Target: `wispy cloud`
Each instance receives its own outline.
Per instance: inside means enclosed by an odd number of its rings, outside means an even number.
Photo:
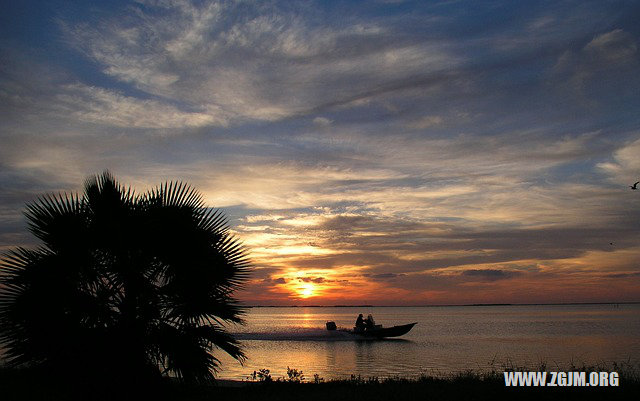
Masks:
[[[594,80],[610,79],[613,74],[633,77],[640,66],[640,58],[638,52],[638,42],[636,38],[619,28],[608,32],[602,33],[596,36],[581,49],[577,51],[569,50],[562,54],[554,68],[556,73],[571,87],[582,96],[588,96],[586,91],[594,86]],[[597,100],[591,96],[590,101]]]
[[[106,125],[116,127],[139,128],[172,128],[199,127],[213,125],[225,125],[227,120],[218,110],[203,110],[203,112],[185,112],[171,106],[155,100],[143,100],[100,88],[77,85],[70,85],[65,87],[55,97],[55,110],[60,113],[69,113],[71,117],[80,121]]]
[[[304,18],[309,10],[292,7],[288,10],[266,4],[254,9],[239,4],[210,2],[198,6],[190,4],[147,4],[143,7],[132,6],[129,15],[93,24],[71,25],[61,22],[69,42],[100,64],[103,72],[150,94],[204,108],[220,110],[230,119],[274,120],[311,111],[340,99],[351,99],[354,92],[369,93],[372,85],[389,88],[408,77],[451,66],[456,61],[440,45],[427,42],[418,44],[403,38],[394,39],[386,27],[352,17],[349,25],[310,26]],[[222,121],[215,117],[210,123],[214,125]]]

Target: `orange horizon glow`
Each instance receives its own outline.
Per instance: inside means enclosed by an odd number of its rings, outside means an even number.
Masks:
[[[239,295],[244,302],[254,305],[444,305],[486,303],[514,303],[635,302],[639,301],[640,285],[636,280],[629,280],[615,273],[617,266],[627,264],[637,254],[635,249],[616,252],[590,252],[577,258],[544,261],[526,260],[511,262],[515,272],[513,276],[499,277],[495,279],[475,276],[464,272],[488,272],[499,269],[506,271],[507,264],[482,264],[462,265],[407,273],[384,281],[363,273],[373,266],[338,265],[322,269],[284,268],[288,261],[292,264],[312,261],[320,255],[339,253],[332,248],[310,253],[293,253],[281,258],[274,259],[267,255],[260,255],[257,259],[262,266],[271,266],[275,273],[268,278],[272,281],[265,287],[265,280],[252,280],[247,289]],[[520,273],[515,268],[528,265],[536,265],[536,271]],[[410,284],[421,281],[426,284],[412,289]],[[316,248],[319,243],[316,238]]]

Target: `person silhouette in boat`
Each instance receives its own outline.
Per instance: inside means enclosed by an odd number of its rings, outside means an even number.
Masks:
[[[359,314],[355,324],[355,331],[357,332],[361,332],[365,330],[366,326],[364,319],[362,314]]]
[[[371,330],[375,329],[375,322],[371,314],[370,313],[366,319],[364,319],[365,330]]]

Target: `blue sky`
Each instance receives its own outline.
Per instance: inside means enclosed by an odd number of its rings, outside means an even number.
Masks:
[[[640,179],[640,102],[639,3],[631,2],[304,1],[229,2],[168,0],[127,2],[15,2],[6,6],[0,22],[0,249],[35,245],[21,214],[25,204],[44,192],[78,191],[87,176],[109,169],[121,180],[143,191],[167,180],[187,180],[202,191],[208,204],[226,210],[235,232],[250,249],[256,269],[244,298],[248,303],[351,303],[436,304],[440,303],[640,301],[639,193],[627,187]]]

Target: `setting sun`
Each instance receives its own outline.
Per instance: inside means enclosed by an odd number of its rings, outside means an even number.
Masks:
[[[314,296],[315,292],[315,287],[313,284],[309,283],[303,283],[297,290],[301,298],[308,298]]]

